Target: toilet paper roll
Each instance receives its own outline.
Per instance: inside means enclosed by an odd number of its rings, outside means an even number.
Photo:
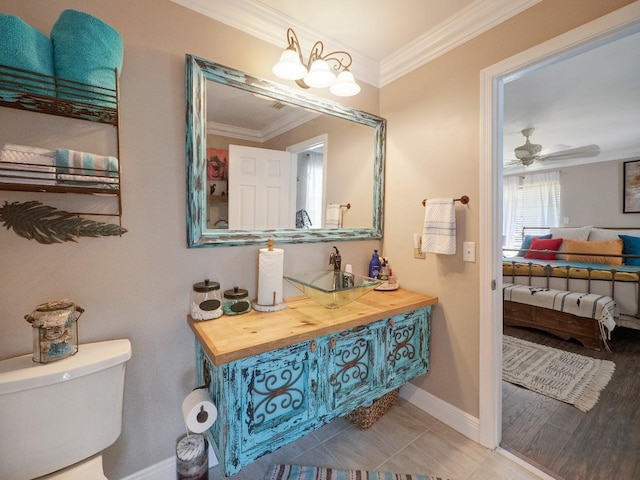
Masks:
[[[204,388],[200,388],[192,391],[184,400],[182,404],[182,411],[185,424],[188,430],[194,433],[203,433],[211,427],[217,418],[217,409],[210,397],[208,391]]]
[[[276,305],[282,303],[283,280],[283,261],[284,253],[283,249],[275,249],[271,250],[264,248],[259,250],[259,267],[258,290],[258,304],[263,305]],[[274,291],[275,293],[275,303],[274,300]]]

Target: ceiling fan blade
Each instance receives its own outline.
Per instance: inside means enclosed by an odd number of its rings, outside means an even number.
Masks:
[[[593,144],[580,147],[573,148],[547,154],[539,156],[536,160],[558,160],[572,158],[584,158],[597,156],[600,152],[600,146]]]

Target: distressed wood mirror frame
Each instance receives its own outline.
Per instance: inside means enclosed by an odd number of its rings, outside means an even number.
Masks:
[[[258,245],[265,245],[270,236],[278,243],[297,243],[381,239],[383,228],[384,183],[386,129],[386,119],[361,111],[266,80],[187,54],[186,59],[186,112],[187,234],[188,247],[208,247]],[[369,126],[374,127],[373,215],[372,228],[313,229],[233,230],[207,229],[207,204],[206,157],[206,81],[216,82],[337,117]]]

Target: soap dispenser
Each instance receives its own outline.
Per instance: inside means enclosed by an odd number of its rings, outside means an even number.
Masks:
[[[367,275],[371,278],[375,278],[377,279],[379,275],[381,267],[381,263],[380,259],[378,255],[378,250],[374,250],[371,260],[369,264],[369,275]]]

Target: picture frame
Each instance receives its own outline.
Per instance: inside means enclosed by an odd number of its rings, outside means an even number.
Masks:
[[[207,179],[210,181],[228,181],[228,150],[224,149],[210,148],[206,148],[207,164]]]
[[[625,161],[623,165],[623,213],[640,213],[640,159],[637,160]]]

